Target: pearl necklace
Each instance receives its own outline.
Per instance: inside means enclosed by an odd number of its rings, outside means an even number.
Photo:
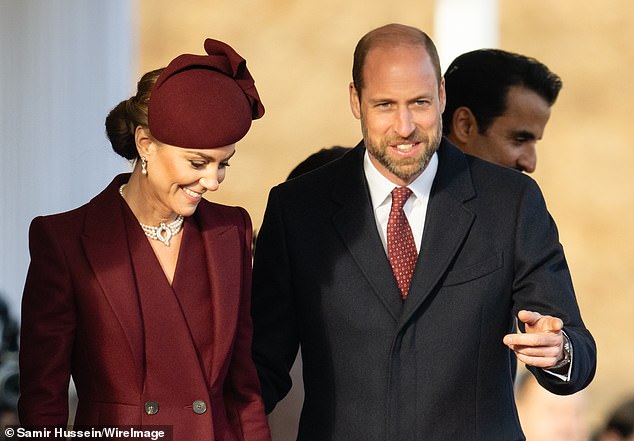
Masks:
[[[166,246],[169,246],[170,239],[181,231],[184,220],[184,216],[178,215],[177,219],[167,224],[162,221],[158,227],[144,224],[140,222],[139,223],[147,237],[154,240],[158,240]],[[122,184],[119,189],[119,193],[123,198],[123,190],[126,184]]]

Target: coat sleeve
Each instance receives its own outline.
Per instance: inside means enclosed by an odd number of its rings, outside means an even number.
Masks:
[[[254,324],[254,334],[253,353],[261,384],[266,411],[270,413],[278,402],[285,397],[293,384],[289,373],[299,350],[299,338],[292,289],[292,277],[281,210],[276,188],[272,188],[270,194],[261,229],[258,235],[254,262],[252,308],[252,313]]]
[[[251,250],[252,242],[252,230],[250,218],[245,210],[240,208],[243,224],[242,231],[244,231],[242,257],[242,286],[238,320],[232,358],[225,387],[225,397],[229,417],[232,425],[242,441],[270,441],[270,434],[263,406],[260,387],[256,370],[251,353],[253,329],[250,310],[252,254]]]
[[[46,217],[38,217],[32,221],[29,233],[29,244],[31,259],[23,294],[20,347],[20,395],[18,406],[20,423],[25,426],[66,426],[68,419],[68,390],[71,371],[71,362],[76,323],[76,314],[68,263],[62,247],[54,228]]]
[[[548,212],[541,192],[535,183],[531,180],[520,202],[517,225],[515,247],[514,315],[521,309],[532,310],[562,319],[564,323],[564,330],[571,340],[574,356],[570,381],[561,380],[539,368],[529,367],[542,386],[554,393],[561,395],[572,394],[586,387],[593,378],[596,368],[596,346],[593,338],[583,322],[576,298],[569,270],[559,238],[555,223]]]

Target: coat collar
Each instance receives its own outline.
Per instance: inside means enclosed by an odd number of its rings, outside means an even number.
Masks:
[[[456,147],[443,138],[438,151],[439,165],[430,196],[421,248],[407,300],[401,301],[392,271],[378,234],[362,164],[365,150],[363,143],[358,145],[340,161],[339,177],[333,188],[332,199],[342,207],[334,216],[334,223],[357,264],[374,289],[375,293],[395,320],[402,325],[406,323],[414,312],[424,303],[446,271],[467,235],[474,218],[473,213],[465,207],[464,202],[476,196],[465,157]]]
[[[226,216],[226,210],[221,209],[218,205],[202,200],[194,216],[198,222],[203,240],[212,295],[212,320],[214,345],[211,372],[211,378],[216,379],[220,377],[224,362],[232,349],[233,339],[233,333],[228,331],[237,327],[240,303],[244,289],[250,292],[250,286],[245,286],[246,281],[244,271],[250,271],[250,264],[245,269],[245,258],[250,262],[251,257],[249,252],[250,244],[242,241],[235,219]],[[251,229],[250,222],[246,222],[245,242],[247,237],[251,237]]]
[[[395,294],[398,290],[388,259],[383,248],[372,209],[371,199],[363,169],[363,156],[366,150],[362,142],[338,161],[339,167],[338,180],[334,185],[332,195],[333,201],[341,206],[334,216],[333,222],[356,263],[372,287],[375,294],[391,315],[396,323],[399,319],[403,305],[399,295]]]
[[[139,318],[141,313],[137,296],[129,293],[136,293],[136,287],[125,227],[124,210],[118,191],[120,186],[128,181],[130,174],[123,174],[118,176],[98,195],[87,204],[87,210],[82,237],[83,246],[96,278],[125,334],[139,372],[143,370],[143,333],[142,324]],[[216,355],[230,350],[231,340],[223,337],[231,335],[225,330],[234,328],[244,282],[241,276],[243,269],[243,251],[246,252],[246,246],[241,242],[235,220],[225,215],[226,211],[221,209],[218,205],[202,200],[194,215],[202,235],[207,261],[207,268],[213,293],[212,304],[215,348],[212,369],[212,379],[223,368],[220,364],[224,358]],[[248,230],[246,234],[250,234],[250,223],[244,221]]]
[[[140,316],[140,309],[137,296],[129,293],[135,293],[136,289],[125,229],[125,222],[122,204],[118,190],[121,185],[128,181],[130,174],[123,174],[117,176],[103,191],[88,203],[82,239],[85,252],[97,280],[128,339],[128,343],[136,364],[138,372],[142,372],[143,362],[143,334]]]
[[[444,138],[438,150],[439,166],[432,188],[419,256],[412,279],[410,291],[404,305],[403,314],[399,321],[403,326],[426,300],[443,277],[467,236],[476,215],[466,207],[465,202],[476,196],[465,155]]]

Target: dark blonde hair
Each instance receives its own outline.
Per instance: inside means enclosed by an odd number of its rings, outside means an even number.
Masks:
[[[138,154],[135,142],[135,131],[138,126],[147,127],[148,123],[148,104],[151,91],[158,78],[164,69],[162,68],[145,73],[141,78],[137,84],[137,94],[121,102],[110,111],[105,121],[106,133],[114,151],[121,156],[129,160],[134,160],[138,158]]]

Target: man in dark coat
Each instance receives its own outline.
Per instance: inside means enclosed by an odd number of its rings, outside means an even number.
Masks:
[[[373,30],[361,39],[355,51],[350,100],[353,113],[361,122],[363,141],[341,159],[271,189],[255,257],[252,313],[254,321],[254,356],[269,412],[291,387],[289,370],[301,345],[305,396],[299,427],[298,441],[524,440],[513,399],[513,376],[510,349],[525,363],[543,386],[556,393],[569,394],[586,387],[594,376],[597,347],[582,321],[556,227],[535,182],[523,174],[463,154],[441,136],[445,93],[436,49],[426,33],[412,27],[393,24]],[[512,332],[517,320],[521,333]]]

